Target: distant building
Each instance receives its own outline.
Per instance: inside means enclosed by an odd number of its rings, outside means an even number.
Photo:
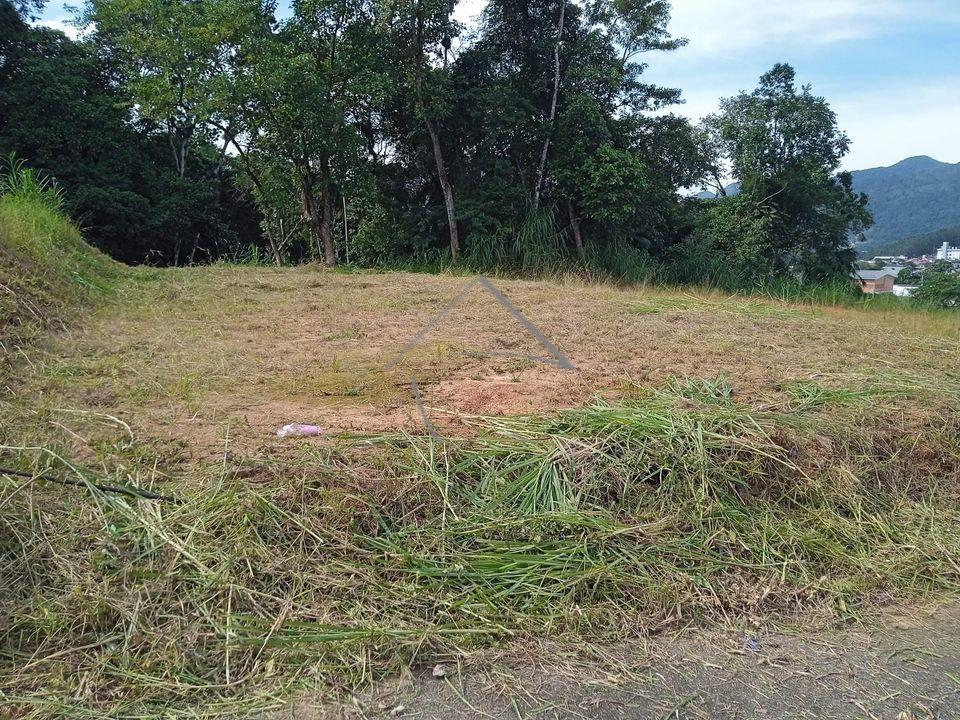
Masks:
[[[886,270],[858,270],[855,275],[855,280],[864,292],[872,294],[893,292],[894,283],[896,278],[896,273]]]
[[[876,256],[869,262],[874,263],[881,263],[885,265],[890,264],[903,264],[907,261],[907,257],[903,255],[897,256]]]
[[[936,251],[936,259],[941,260],[956,261],[960,261],[960,247],[950,247],[948,242],[944,242],[940,248]]]
[[[916,289],[916,286],[898,285],[894,285],[892,289],[893,294],[898,297],[910,297]]]

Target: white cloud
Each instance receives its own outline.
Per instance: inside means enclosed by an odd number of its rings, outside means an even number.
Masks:
[[[929,155],[943,162],[960,162],[960,135],[955,131],[960,124],[960,95],[955,91],[960,85],[960,76],[941,78],[935,82],[890,86],[867,92],[850,94],[838,99],[831,104],[838,115],[838,123],[852,139],[852,150],[843,163],[847,169],[860,169],[893,164],[905,158],[918,155]]]
[[[765,47],[783,47],[819,45],[874,36],[888,27],[917,15],[920,3],[903,0],[674,0],[671,29],[675,35],[689,37],[690,45],[674,56],[688,60],[698,60],[704,56],[717,55],[735,55]]]
[[[906,26],[960,27],[960,0],[672,0],[671,33],[690,39],[688,47],[651,57],[647,80],[682,89],[685,104],[669,109],[696,121],[717,109],[719,98],[752,88],[773,62],[813,50],[828,52],[843,64],[844,42],[887,36],[893,43]],[[960,77],[900,79],[893,83],[863,91],[845,77],[807,77],[800,66],[800,82],[814,81],[814,90],[825,94],[838,115],[838,124],[852,138],[852,148],[844,163],[845,168],[856,169],[893,164],[909,156],[927,154],[946,162],[960,162],[960,93]],[[487,0],[459,0],[454,17],[470,26]],[[945,68],[931,67],[931,72],[942,73]]]
[[[890,165],[910,156],[929,155],[943,162],[960,162],[960,134],[956,130],[960,125],[960,95],[955,91],[960,85],[960,75],[913,83],[904,81],[869,90],[830,93],[831,106],[837,114],[839,127],[847,133],[853,143],[842,165],[851,170]],[[696,121],[718,109],[718,98],[734,94],[739,89],[732,85],[684,91],[685,103],[670,110]]]
[[[45,26],[62,32],[71,39],[76,40],[84,33],[74,24],[72,19],[65,17],[51,19],[49,18],[40,19],[36,24],[41,26]]]
[[[839,126],[852,140],[851,152],[844,158],[843,167],[851,170],[890,165],[912,156],[929,155],[943,162],[960,163],[960,134],[956,130],[960,125],[960,95],[955,91],[960,85],[960,75],[913,83],[901,82],[870,90],[838,93],[831,100],[831,105],[837,114]],[[686,103],[671,110],[696,121],[717,109],[719,96],[734,94],[731,87],[684,92]]]
[[[833,59],[839,72],[826,74],[822,65],[812,78],[804,73],[804,65],[798,65],[799,82],[813,82],[815,92],[824,93],[838,115],[838,124],[852,138],[852,148],[843,165],[855,169],[892,164],[912,155],[929,155],[946,162],[960,162],[960,136],[954,131],[960,124],[960,80],[954,68],[931,65],[927,76],[886,78],[882,72],[871,77],[869,88],[844,73],[846,42],[879,37],[894,44],[907,25],[939,27],[960,26],[960,3],[955,0],[674,0],[672,33],[690,38],[690,45],[673,53],[659,55],[649,68],[649,80],[682,89],[686,103],[673,110],[696,121],[718,108],[718,99],[754,87],[758,78],[774,61],[812,54]]]
[[[670,28],[674,35],[691,39],[690,45],[673,56],[693,59],[712,54],[735,54],[763,47],[810,46],[875,36],[886,29],[896,28],[901,22],[935,19],[941,22],[960,22],[960,10],[955,0],[673,0]],[[457,20],[469,24],[480,14],[486,0],[459,0],[454,15]]]

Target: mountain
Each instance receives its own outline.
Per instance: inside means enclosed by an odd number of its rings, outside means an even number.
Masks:
[[[725,186],[724,189],[728,196],[734,196],[740,194],[740,183],[734,182]],[[693,197],[700,199],[717,199],[717,194],[711,191],[706,190],[702,190]]]
[[[861,248],[868,246],[869,253],[861,252],[861,256],[890,255],[905,255],[909,257],[916,257],[922,255],[931,255],[946,242],[952,247],[960,247],[960,226],[954,226],[931,232],[877,244],[867,243],[857,247]]]
[[[906,159],[892,166],[856,171],[852,172],[854,188],[871,196],[869,207],[876,223],[866,234],[867,242],[856,246],[862,257],[877,254],[914,254],[906,250],[921,247],[928,253],[941,243],[931,234],[960,227],[960,164],[943,163],[925,155]]]

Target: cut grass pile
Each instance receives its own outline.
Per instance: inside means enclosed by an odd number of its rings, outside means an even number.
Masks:
[[[182,496],[183,504],[159,503],[5,477],[0,481],[2,637],[0,699],[9,710],[28,717],[164,717],[236,714],[282,704],[291,692],[306,687],[343,691],[416,663],[500,642],[535,637],[604,642],[695,619],[783,616],[802,612],[851,615],[886,599],[955,591],[960,584],[960,388],[954,380],[939,380],[935,389],[955,409],[913,419],[890,414],[883,398],[917,398],[915,385],[863,387],[847,393],[798,384],[782,407],[737,404],[724,377],[630,389],[622,399],[538,416],[470,418],[473,433],[442,443],[402,434],[344,438],[328,447],[303,446],[295,457],[219,462],[194,467],[195,477],[156,483],[151,448],[138,445],[121,427],[99,470],[68,463],[58,449],[5,448],[6,458],[24,468],[151,487]]]

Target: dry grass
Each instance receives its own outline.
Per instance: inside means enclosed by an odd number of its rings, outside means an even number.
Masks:
[[[617,290],[574,283],[502,282],[499,287],[575,362],[571,372],[489,353],[540,353],[501,309],[480,295],[391,371],[395,354],[465,282],[458,278],[402,274],[346,276],[307,268],[286,271],[205,268],[136,272],[113,303],[29,356],[0,410],[4,463],[76,477],[150,487],[183,497],[183,505],[157,504],[4,476],[0,483],[3,703],[15,713],[36,717],[157,717],[229,715],[282,704],[298,688],[350,689],[430,657],[528,637],[573,642],[610,640],[692,620],[796,614],[849,618],[885,599],[955,592],[960,582],[960,381],[957,374],[959,329],[942,315],[873,313],[704,294]],[[405,382],[415,372],[446,442],[434,443],[425,435]],[[280,442],[272,432],[288,421],[318,421],[330,430],[326,438]]]
[[[576,364],[575,373],[502,356],[506,354],[544,353],[504,310],[479,289],[393,371],[387,369],[396,354],[467,281],[461,278],[410,274],[340,275],[309,268],[283,271],[221,267],[145,272],[127,286],[120,301],[102,309],[43,354],[32,357],[37,369],[26,381],[31,409],[42,392],[52,406],[118,412],[140,434],[183,443],[194,457],[219,456],[228,427],[232,446],[245,452],[273,451],[272,431],[291,420],[315,421],[334,431],[418,430],[419,421],[409,390],[409,374],[416,372],[428,406],[450,413],[488,414],[541,411],[587,403],[595,394],[618,393],[629,384],[659,385],[671,378],[726,376],[736,397],[758,403],[781,400],[785,383],[810,380],[838,388],[897,378],[957,379],[960,362],[960,324],[943,315],[904,313],[892,317],[858,310],[797,306],[756,299],[540,282],[499,281],[504,291]]]

